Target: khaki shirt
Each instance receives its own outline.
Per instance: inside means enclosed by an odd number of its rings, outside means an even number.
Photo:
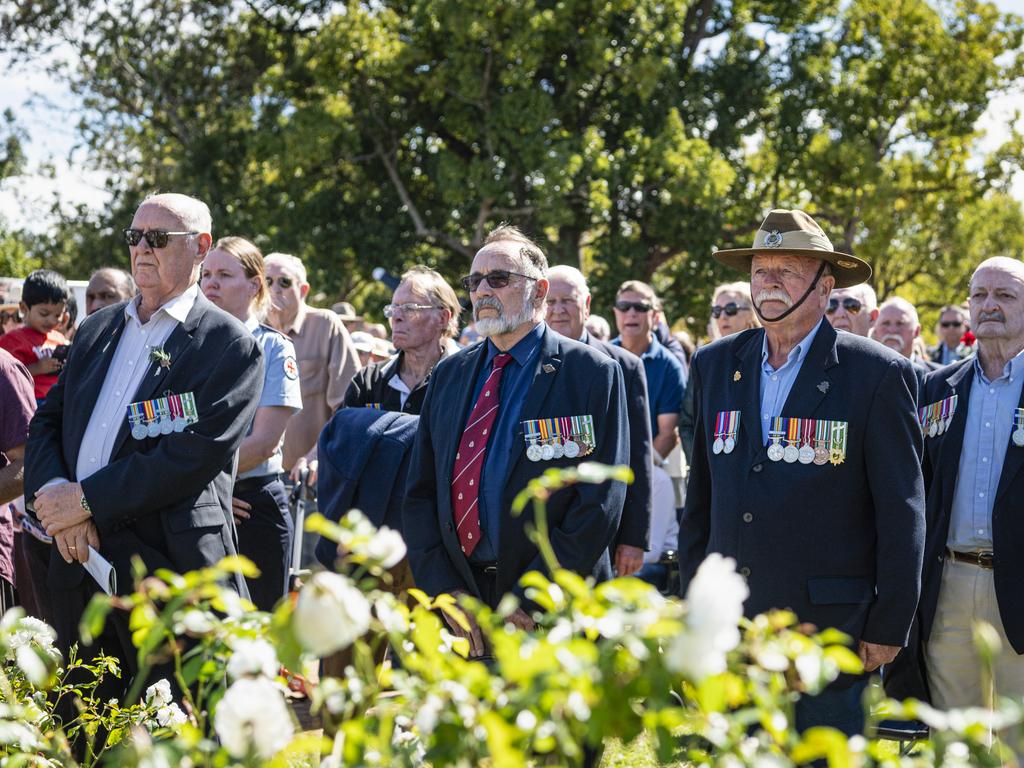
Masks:
[[[285,471],[290,471],[298,459],[306,455],[316,444],[321,430],[342,402],[351,380],[360,367],[358,354],[342,321],[333,311],[311,307],[301,304],[293,325],[285,332],[294,345],[298,366],[303,409],[290,418],[284,435],[283,460]]]

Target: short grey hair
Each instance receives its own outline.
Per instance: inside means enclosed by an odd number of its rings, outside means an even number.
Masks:
[[[208,206],[199,199],[179,193],[158,193],[147,196],[141,205],[156,205],[164,208],[177,216],[187,230],[200,233],[212,234],[212,217]]]
[[[279,252],[275,252],[269,254],[264,257],[264,263],[265,267],[273,263],[276,264],[294,276],[301,285],[308,285],[306,269],[301,259],[293,255]]]
[[[445,309],[450,312],[450,318],[442,337],[454,338],[458,335],[461,306],[453,289],[437,271],[426,266],[418,265],[409,269],[401,276],[400,284],[407,284],[426,296],[431,305]]]
[[[748,303],[752,305],[752,300],[750,286],[749,282],[740,281],[738,282],[724,283],[717,286],[713,293],[712,302],[717,301],[720,295],[724,293],[736,293],[743,297]]]
[[[542,248],[521,230],[516,226],[506,223],[502,223],[488,234],[484,241],[483,246],[498,242],[511,242],[518,243],[520,247],[512,254],[512,259],[516,261],[523,274],[540,279],[546,279],[548,272],[548,261]]]
[[[562,279],[574,285],[579,291],[581,296],[586,297],[592,295],[582,272],[578,269],[569,265],[555,265],[549,269],[548,276],[549,280]]]
[[[878,308],[877,294],[872,286],[866,283],[862,283],[857,285],[844,288],[839,288],[833,289],[832,294],[839,292],[847,293],[858,297],[868,312],[871,312]]]
[[[915,306],[907,300],[898,296],[893,296],[886,299],[879,307],[879,312],[891,306],[902,310],[911,316],[915,325],[919,326],[920,324],[918,313]]]

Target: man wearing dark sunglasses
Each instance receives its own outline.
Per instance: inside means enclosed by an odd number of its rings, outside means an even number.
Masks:
[[[622,370],[611,358],[553,331],[544,323],[548,265],[542,249],[516,227],[501,225],[487,236],[462,284],[468,287],[476,328],[486,339],[440,361],[434,370],[423,405],[407,480],[403,527],[415,584],[428,594],[471,594],[493,609],[508,591],[524,597],[519,579],[530,570],[548,571],[548,567],[526,529],[535,524],[532,506],[513,517],[512,500],[532,480],[551,467],[568,468],[587,460],[616,465],[629,462],[629,441]],[[550,542],[560,567],[604,580],[612,575],[608,551],[618,530],[626,484],[613,481],[600,484],[581,483],[551,496],[546,508]],[[469,639],[473,656],[487,653],[487,640],[473,622],[468,633],[454,619],[446,619],[453,634]],[[526,602],[508,620],[527,631],[535,626]]]
[[[826,318],[836,330],[843,330],[864,337],[868,336],[878,315],[877,296],[871,285],[865,284],[832,290],[826,312]]]
[[[181,194],[160,194],[145,199],[125,233],[138,297],[96,311],[83,320],[60,377],[33,420],[26,452],[25,492],[42,527],[54,538],[47,579],[59,645],[65,652],[79,640],[78,621],[98,586],[82,567],[98,553],[113,565],[120,594],[132,590],[132,559],[140,556],[147,569],[166,568],[181,573],[213,565],[236,552],[231,501],[237,450],[255,413],[263,385],[263,355],[249,330],[205,299],[198,287],[199,268],[212,242],[210,212],[203,202]],[[79,645],[79,656],[89,660],[98,649],[119,658],[126,675],[105,678],[101,695],[122,697],[138,668],[125,613],[115,609],[93,646]],[[174,675],[162,665],[151,672],[156,678]],[[233,578],[231,584],[247,595],[244,580]]]
[[[964,334],[970,330],[969,316],[967,310],[958,305],[946,305],[941,309],[936,331],[939,341],[937,345],[929,350],[931,361],[943,365],[948,365],[961,359],[959,348]]]

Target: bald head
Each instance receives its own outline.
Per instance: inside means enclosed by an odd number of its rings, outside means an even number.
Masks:
[[[187,195],[176,193],[163,193],[152,195],[146,198],[142,205],[158,206],[171,213],[178,218],[186,230],[198,233],[212,234],[212,218],[208,206],[203,202]]]
[[[866,337],[869,333],[878,315],[877,297],[873,288],[865,283],[846,288],[833,290],[830,295],[829,304],[826,314],[829,321],[837,330],[843,330]]]
[[[976,269],[971,279],[969,300],[972,331],[984,349],[989,346],[1001,348],[1007,359],[1024,347],[1024,263],[1008,257],[995,257],[984,260]]]
[[[120,269],[110,267],[106,267],[95,271],[91,276],[86,289],[86,300],[85,305],[86,315],[90,315],[99,309],[127,300],[135,295],[135,284],[130,274]]]
[[[916,308],[908,301],[900,297],[890,297],[879,308],[874,330],[874,336],[876,340],[898,352],[908,358],[912,357],[914,340],[919,336],[921,329]]]
[[[589,316],[591,296],[584,275],[576,268],[566,265],[556,265],[548,270],[549,287],[546,299],[546,318],[549,325],[560,334],[574,340],[579,340],[583,334],[586,321]]]

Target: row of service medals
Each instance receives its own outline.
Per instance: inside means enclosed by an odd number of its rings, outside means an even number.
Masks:
[[[712,449],[714,454],[731,453],[734,449],[740,421],[740,411],[724,411],[717,414]]]
[[[1014,415],[1014,428],[1012,434],[1012,440],[1015,446],[1020,447],[1024,447],[1024,408],[1016,408]]]
[[[918,409],[920,425],[923,433],[930,437],[943,434],[949,427],[956,410],[958,394],[953,395],[935,403],[922,407]],[[1021,435],[1022,442],[1017,445],[1024,445],[1024,430]]]
[[[182,432],[190,425],[199,421],[193,392],[180,395],[170,395],[160,398],[128,404],[128,415],[132,437],[137,440]]]
[[[571,459],[588,455],[595,449],[596,445],[592,416],[586,415],[524,421],[522,425],[528,446],[526,452],[527,458],[533,462],[555,460],[564,457]]]
[[[769,432],[770,444],[767,450],[768,458],[774,462],[783,461],[787,463],[815,464],[820,466],[829,463],[837,466],[845,460],[847,449],[848,423],[843,421],[797,418],[774,417]]]

